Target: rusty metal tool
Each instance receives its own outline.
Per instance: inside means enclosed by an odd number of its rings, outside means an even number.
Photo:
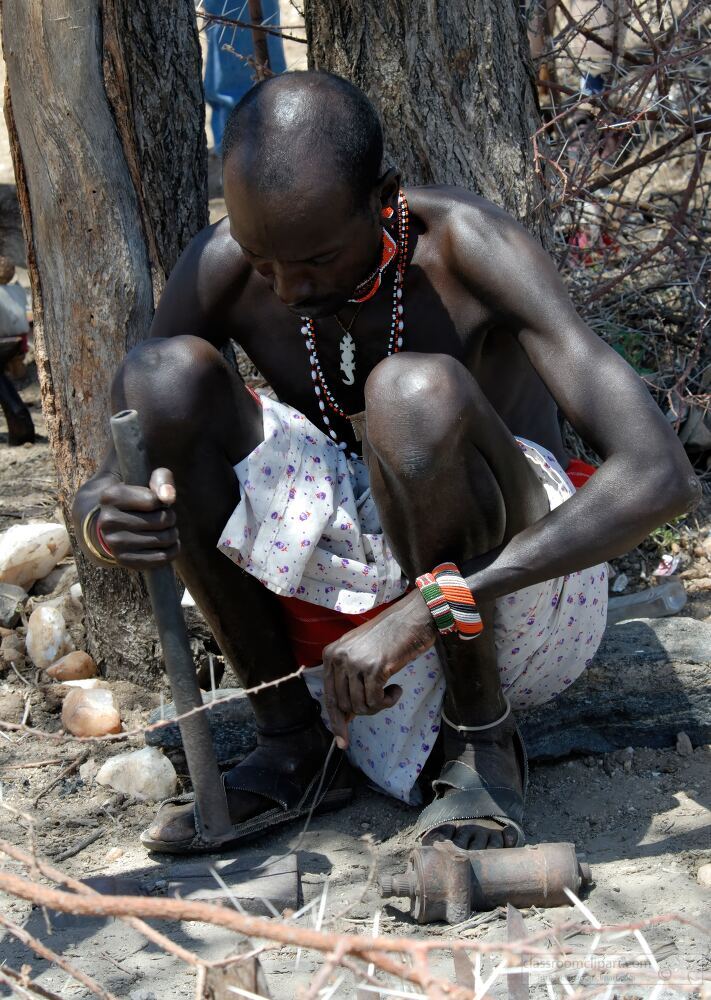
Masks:
[[[411,906],[410,912],[420,924],[444,920],[451,925],[464,921],[474,912],[490,910],[509,903],[517,907],[536,905],[548,907],[568,904],[565,887],[576,893],[593,882],[589,865],[577,854],[573,843],[547,843],[527,847],[466,851],[449,842],[439,842],[429,846],[415,847],[409,856],[407,869],[401,876],[381,875],[379,879],[382,897],[409,898]]]
[[[179,716],[203,704],[172,567],[167,565],[149,570],[144,575],[158,629],[172,696]],[[203,840],[217,842],[230,830],[231,825],[225,793],[214,750],[206,713],[202,712],[178,721],[188,768],[195,795],[196,808]],[[111,417],[111,429],[123,481],[129,485],[148,486],[151,470],[136,410],[125,410]]]

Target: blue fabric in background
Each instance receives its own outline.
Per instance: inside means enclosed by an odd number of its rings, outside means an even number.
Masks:
[[[213,134],[215,154],[221,155],[222,136],[229,113],[254,82],[254,68],[238,56],[253,57],[252,35],[250,29],[233,27],[229,25],[213,24],[207,28],[207,54],[204,84],[206,101],[212,108],[211,126]],[[203,7],[207,13],[246,21],[250,21],[248,4],[233,0],[205,0]],[[274,73],[281,73],[286,69],[282,39],[268,34],[267,43],[271,68]],[[262,0],[264,24],[275,28],[279,26],[279,0]],[[224,46],[229,46],[234,52],[227,50]]]

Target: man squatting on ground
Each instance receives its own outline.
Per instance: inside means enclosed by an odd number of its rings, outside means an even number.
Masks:
[[[349,800],[355,764],[379,788],[407,802],[422,803],[422,769],[437,741],[442,770],[414,832],[422,841],[449,838],[462,847],[511,846],[521,842],[527,763],[511,710],[551,701],[589,665],[606,626],[606,560],[628,551],[659,524],[694,505],[699,488],[678,440],[633,370],[578,317],[549,257],[505,212],[463,190],[439,186],[401,190],[397,169],[383,169],[382,128],[363,93],[332,74],[305,72],[280,75],[254,87],[231,114],[224,142],[224,190],[228,216],[195,236],[169,278],[147,340],[129,353],[113,381],[113,408],[138,410],[154,470],[149,489],[123,485],[112,453],[75,499],[75,520],[85,548],[94,558],[139,570],[173,561],[245,688],[289,674],[301,663],[323,666],[253,697],[259,747],[224,776],[235,841],[307,812],[333,739],[321,719],[320,703],[339,748],[331,755],[317,808],[324,811]],[[190,851],[202,846],[191,805],[165,804],[142,840],[151,850]],[[604,460],[579,493],[570,485],[557,408]],[[279,399],[250,392],[217,350],[230,338],[241,344]]]

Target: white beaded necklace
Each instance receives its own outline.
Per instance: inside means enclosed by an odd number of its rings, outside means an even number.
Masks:
[[[402,350],[404,329],[403,283],[407,262],[409,227],[409,214],[406,198],[401,190],[398,197],[398,258],[394,281],[391,322],[387,348],[387,357]],[[308,317],[302,317],[301,333],[303,334],[311,365],[311,376],[323,424],[328,434],[341,450],[346,450],[348,446],[346,442],[340,441],[337,433],[331,425],[331,418],[325,413],[327,404],[338,416],[347,421],[349,417],[337,402],[325,378],[317,353],[314,321]],[[354,346],[351,338],[347,346],[350,351]]]

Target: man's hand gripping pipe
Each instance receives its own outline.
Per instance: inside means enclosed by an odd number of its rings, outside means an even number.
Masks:
[[[179,716],[203,704],[172,567],[166,565],[147,570],[144,575],[160,637],[164,660],[174,702]],[[189,771],[195,794],[197,819],[201,835],[206,842],[217,840],[227,834],[231,825],[225,793],[215,755],[206,714],[200,712],[178,721]],[[126,484],[144,486],[148,484],[151,471],[137,411],[125,410],[111,417],[111,430],[122,477]]]

